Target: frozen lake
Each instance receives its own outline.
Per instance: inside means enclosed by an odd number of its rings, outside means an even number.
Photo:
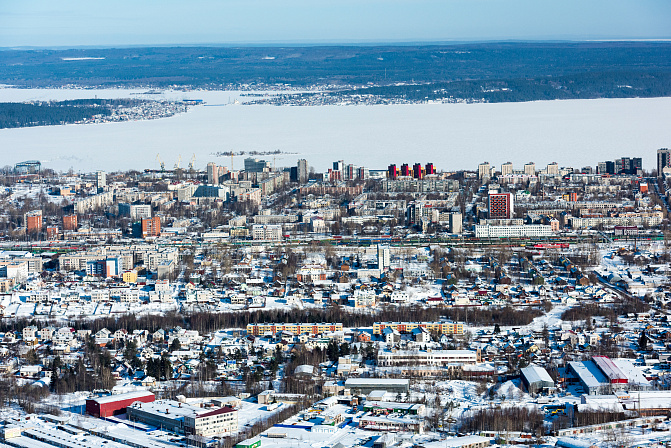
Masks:
[[[210,160],[229,166],[230,158],[217,158],[213,154],[219,151],[281,151],[299,153],[276,157],[276,166],[295,165],[297,158],[305,158],[318,172],[330,167],[332,161],[340,160],[374,169],[383,169],[390,163],[433,162],[440,170],[475,169],[484,160],[496,165],[510,161],[518,168],[532,160],[540,167],[550,162],[578,168],[623,156],[642,157],[644,168],[656,167],[656,149],[671,146],[671,98],[546,101],[525,103],[291,107],[287,106],[250,106],[229,104],[236,99],[245,101],[240,92],[166,92],[160,95],[129,95],[146,90],[48,90],[0,89],[0,101],[122,97],[184,99],[203,98],[209,105],[194,107],[187,113],[164,119],[133,122],[6,129],[0,130],[0,147],[3,157],[2,165],[10,165],[25,160],[40,160],[45,168],[80,171],[158,168],[157,152],[170,168],[181,154],[184,167],[195,153],[197,167],[203,169]],[[242,157],[236,157],[234,169],[242,167]]]

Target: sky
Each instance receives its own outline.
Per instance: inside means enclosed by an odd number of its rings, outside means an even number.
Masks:
[[[667,0],[340,0],[122,0],[0,0],[0,47],[54,47],[195,44],[368,43],[442,41],[671,39],[671,1]]]

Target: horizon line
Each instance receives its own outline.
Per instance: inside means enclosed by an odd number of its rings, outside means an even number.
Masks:
[[[99,49],[144,48],[154,48],[223,47],[311,47],[334,46],[428,46],[451,45],[498,44],[531,43],[544,43],[548,44],[559,43],[671,43],[671,38],[615,38],[611,39],[495,39],[465,40],[457,39],[423,40],[378,40],[374,39],[368,40],[359,40],[295,41],[257,41],[223,42],[177,43],[137,44],[72,45],[34,45],[0,46],[0,51],[56,50]]]

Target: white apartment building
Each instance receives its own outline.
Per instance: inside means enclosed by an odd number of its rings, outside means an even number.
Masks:
[[[378,365],[382,367],[407,365],[418,366],[446,366],[449,364],[476,364],[479,360],[479,352],[470,350],[429,350],[425,351],[419,350],[380,350],[378,353]]]
[[[501,226],[475,225],[475,238],[499,238],[522,237],[528,237],[553,236],[551,225],[521,225]]]
[[[262,225],[258,224],[252,226],[252,236],[254,240],[268,240],[277,241],[281,240],[282,236],[282,227],[279,225]]]

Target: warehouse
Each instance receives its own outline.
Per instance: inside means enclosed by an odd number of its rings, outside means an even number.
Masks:
[[[418,403],[406,403],[394,402],[380,401],[366,400],[362,407],[365,412],[370,412],[374,415],[385,414],[401,414],[420,415],[424,415],[425,409],[425,405]]]
[[[235,448],[259,448],[261,445],[261,438],[257,436],[257,437],[250,438],[236,444]]]
[[[236,432],[238,428],[238,418],[236,410],[227,406],[221,407],[210,405],[202,407],[192,405],[171,400],[162,400],[149,403],[136,403],[129,407],[127,411],[129,420],[138,421],[170,431],[187,435],[210,436],[220,434]]]
[[[148,391],[137,391],[127,393],[90,398],[86,400],[86,413],[95,417],[103,418],[127,412],[126,408],[135,402],[151,403],[155,400],[154,394]]]
[[[578,361],[569,363],[569,370],[578,380],[587,394],[592,395],[606,394],[611,392],[610,384],[605,376],[592,361]]]
[[[611,359],[605,356],[593,356],[591,360],[569,363],[569,370],[578,380],[584,388],[587,393],[591,395],[612,393],[613,391],[624,390],[650,390],[651,384],[633,364],[627,359]]]
[[[350,378],[345,381],[345,388],[350,390],[352,394],[368,395],[372,391],[377,390],[395,393],[409,393],[409,379],[390,379],[368,378]]]
[[[400,417],[392,416],[376,416],[370,413],[367,413],[359,419],[359,428],[368,430],[377,431],[410,432],[422,434],[424,431],[424,423],[422,419],[406,416]]]
[[[533,365],[521,369],[522,381],[527,390],[530,394],[547,393],[552,393],[555,389],[555,383],[545,369],[541,367]]]

